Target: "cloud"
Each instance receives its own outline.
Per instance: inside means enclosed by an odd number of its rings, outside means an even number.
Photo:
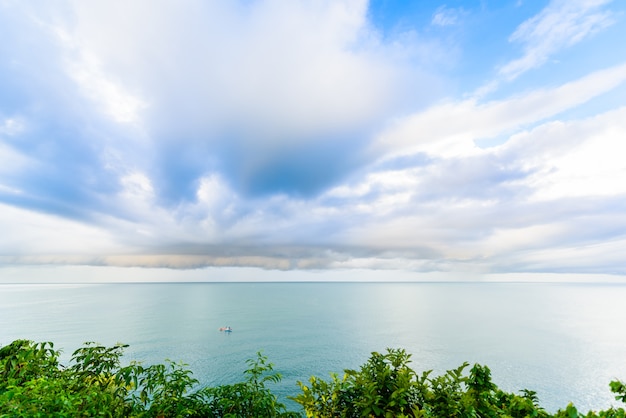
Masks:
[[[396,155],[424,152],[430,155],[464,155],[479,151],[474,142],[479,139],[491,138],[508,133],[556,115],[609,91],[626,81],[626,63],[596,72],[579,79],[554,88],[535,90],[522,95],[507,98],[503,100],[481,103],[476,99],[443,103],[396,121],[392,127],[378,136],[372,152]]]
[[[523,56],[508,63],[500,68],[499,74],[509,80],[515,79],[523,73],[542,65],[555,53],[565,48],[570,47],[614,23],[614,18],[611,12],[603,9],[612,0],[552,0],[550,4],[537,15],[523,22],[509,38],[510,42],[519,43],[523,46],[524,52]]]
[[[0,242],[0,252],[5,259],[17,261],[18,265],[21,257],[37,256],[52,257],[71,257],[75,254],[83,254],[87,253],[98,254],[129,250],[115,240],[111,232],[99,227],[53,215],[39,213],[5,204],[0,204],[0,226],[3,232],[3,238]]]
[[[14,138],[23,132],[25,128],[23,121],[10,118],[8,118],[0,123],[0,159],[3,163],[0,167],[0,173],[7,176],[22,172],[27,169],[27,168],[31,162],[28,157],[16,151],[12,145]],[[0,187],[11,189],[9,187],[0,183]]]
[[[341,207],[358,219],[358,213],[367,213],[366,222],[346,223],[343,238],[345,243],[371,243],[382,248],[428,248],[406,260],[401,257],[389,260],[389,264],[412,265],[418,269],[475,268],[482,272],[533,271],[552,268],[559,272],[593,271],[594,257],[568,264],[569,257],[598,247],[609,241],[618,247],[626,235],[626,218],[623,213],[626,190],[621,180],[626,174],[626,167],[620,157],[626,151],[620,139],[626,134],[626,108],[618,109],[578,121],[550,121],[514,135],[502,145],[485,149],[475,149],[469,154],[439,153],[425,165],[422,160],[413,167],[390,166],[375,175],[371,174],[360,183],[337,191],[347,200]],[[523,264],[527,254],[533,260],[536,254],[550,254],[550,248],[561,254],[550,263],[546,259],[541,265]],[[602,273],[623,271],[618,256],[602,257]]]
[[[2,45],[2,52],[3,131],[15,130],[20,123],[28,128],[14,132],[10,148],[2,151],[14,161],[33,160],[29,170],[17,172],[17,165],[4,180],[1,199],[12,204],[77,218],[89,218],[97,210],[123,217],[134,215],[110,203],[110,196],[124,192],[129,173],[140,173],[150,180],[155,206],[177,207],[182,202],[193,202],[204,179],[219,171],[221,180],[242,197],[259,197],[280,194],[311,198],[338,183],[368,161],[360,150],[369,140],[371,128],[382,125],[389,114],[403,106],[421,85],[422,73],[405,55],[401,40],[382,41],[367,20],[366,1],[317,2],[233,2],[221,4],[189,0],[179,4],[163,4],[155,8],[153,2],[98,2],[62,1],[44,8],[27,3],[3,3],[2,25],[13,43]],[[18,196],[8,190],[29,191]]]
[[[520,24],[508,39],[510,43],[521,45],[523,53],[521,57],[510,60],[497,68],[496,76],[477,89],[472,93],[473,97],[480,98],[496,91],[503,82],[511,82],[531,70],[537,69],[549,62],[552,57],[615,24],[619,14],[607,7],[613,0],[553,0],[537,14]]]
[[[444,5],[439,7],[435,12],[432,17],[431,24],[435,26],[451,26],[457,24],[459,17],[463,10],[459,9],[455,9],[449,8]]]
[[[544,124],[529,132],[517,134],[506,144],[500,147],[500,152],[508,158],[518,158],[526,156],[523,160],[526,167],[541,167],[528,179],[535,192],[533,200],[548,200],[566,198],[592,196],[614,196],[626,193],[626,188],[619,179],[626,174],[626,165],[619,155],[626,150],[626,146],[621,139],[626,130],[623,120],[626,115],[626,108],[622,107],[588,119],[575,122],[553,122]]]
[[[170,204],[194,197],[198,181],[205,173],[219,168],[236,190],[248,195],[291,193],[311,196],[332,185],[361,162],[353,151],[367,141],[366,132],[402,103],[406,84],[419,86],[419,80],[412,81],[410,63],[395,52],[395,47],[384,44],[367,21],[367,3],[363,1],[270,3],[252,2],[208,3],[190,0],[182,4],[155,8],[152,2],[72,3],[76,18],[59,28],[69,40],[62,45],[76,57],[68,65],[68,70],[85,96],[99,99],[105,111],[116,120],[125,121],[140,118],[152,141],[153,160],[147,162],[157,195]],[[319,165],[329,168],[320,174]]]
[[[24,125],[22,120],[11,118],[4,119],[0,125],[0,135],[8,137],[14,136],[20,133],[24,130]]]
[[[560,74],[549,85],[535,80],[522,90],[501,93],[496,101],[477,95],[442,99],[443,76],[432,60],[419,61],[438,42],[390,32],[383,36],[370,24],[367,1],[240,1],[219,3],[189,0],[173,3],[107,1],[101,2],[62,1],[40,8],[28,3],[1,2],[0,27],[14,43],[0,43],[0,207],[1,263],[143,267],[179,269],[226,266],[313,270],[400,269],[417,272],[595,271],[607,273],[621,272],[619,256],[626,233],[623,149],[621,138],[626,137],[626,109],[610,105],[594,108],[593,104],[625,88],[626,65],[594,66],[575,79]],[[607,27],[615,18],[602,2],[555,2],[511,32],[511,42],[522,45],[522,57],[502,67],[493,87],[545,64],[550,57]],[[423,9],[428,25],[455,25],[461,9]],[[446,55],[441,47],[431,55]]]

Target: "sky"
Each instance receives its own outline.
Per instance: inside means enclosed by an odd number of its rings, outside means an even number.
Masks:
[[[140,277],[178,280],[319,279],[341,280],[512,277],[523,275],[625,277],[626,265],[626,2],[615,0],[459,0],[455,1],[273,0],[142,0],[46,1],[0,0],[0,281],[27,281],[38,275],[61,281],[62,275],[130,280]]]

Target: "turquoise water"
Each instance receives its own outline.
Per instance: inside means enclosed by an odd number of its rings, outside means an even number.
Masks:
[[[246,361],[261,349],[283,376],[283,381],[272,390],[283,398],[298,391],[296,380],[306,381],[312,374],[326,379],[329,373],[358,367],[366,361],[372,351],[384,351],[386,347],[403,348],[412,354],[415,371],[434,369],[437,374],[466,362],[486,364],[491,368],[494,381],[505,390],[516,391],[526,388],[537,391],[542,405],[553,411],[573,400],[581,410],[605,408],[617,404],[607,386],[612,378],[626,379],[626,285],[604,284],[496,283],[199,283],[151,284],[38,285],[0,285],[0,345],[18,338],[55,342],[56,347],[64,349],[65,359],[86,340],[110,345],[119,342],[130,344],[124,359],[148,363],[163,362],[166,358],[187,363],[201,383],[212,385],[242,381]],[[233,326],[233,333],[219,332],[219,326]]]

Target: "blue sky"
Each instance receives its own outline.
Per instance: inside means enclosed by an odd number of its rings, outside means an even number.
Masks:
[[[27,280],[33,269],[60,274],[72,270],[85,277],[103,267],[127,272],[131,279],[163,267],[173,279],[279,277],[416,279],[441,276],[457,278],[528,274],[581,274],[622,276],[626,274],[626,47],[626,3],[614,0],[492,1],[228,1],[0,1],[0,274]]]

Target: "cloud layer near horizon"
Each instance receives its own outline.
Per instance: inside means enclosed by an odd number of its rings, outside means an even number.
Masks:
[[[74,264],[190,268],[209,266],[252,266],[273,269],[391,269],[469,273],[542,272],[626,274],[622,255],[626,249],[626,143],[626,56],[618,41],[626,33],[625,6],[609,1],[550,1],[540,7],[515,3],[488,10],[467,4],[457,8],[425,7],[412,16],[413,23],[380,23],[381,4],[362,1],[297,2],[249,1],[218,3],[188,0],[176,3],[59,1],[43,5],[0,0],[0,35],[11,41],[0,44],[0,228],[0,264]],[[495,23],[488,48],[480,35],[487,18]]]

